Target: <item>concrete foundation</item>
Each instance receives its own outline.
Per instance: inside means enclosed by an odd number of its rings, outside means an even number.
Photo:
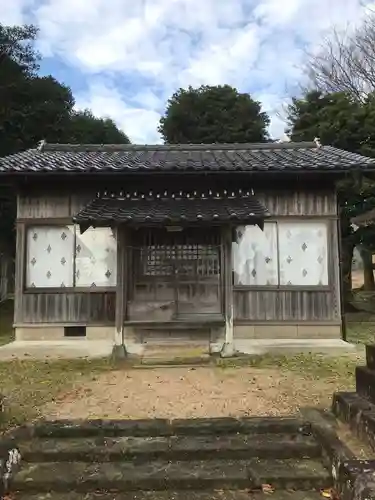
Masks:
[[[199,342],[206,343],[207,354],[215,354],[222,353],[226,355],[246,354],[253,355],[270,353],[275,354],[306,352],[339,353],[353,350],[353,346],[341,340],[341,326],[337,324],[273,324],[234,325],[234,344],[224,349],[225,339],[224,327],[208,328],[204,330],[176,330],[143,328],[130,325],[125,325],[123,333],[125,351],[127,355],[144,356],[147,348],[160,346],[167,348],[181,349],[182,355],[190,343]],[[85,337],[65,337],[65,325],[47,324],[34,324],[32,325],[20,325],[15,328],[16,340],[12,347],[23,349],[29,346],[33,353],[39,348],[43,350],[46,346],[49,349],[69,346],[70,352],[76,351],[73,357],[80,357],[82,352],[91,352],[91,344],[94,352],[99,345],[99,351],[105,346],[103,351],[107,352],[107,346],[121,345],[121,339],[116,337],[115,327],[106,325],[102,326],[87,326]]]

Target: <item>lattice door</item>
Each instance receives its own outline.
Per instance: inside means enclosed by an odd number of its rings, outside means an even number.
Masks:
[[[215,232],[193,231],[178,233],[144,232],[142,236],[142,242],[138,240],[141,244],[136,250],[137,273],[136,282],[136,290],[142,289],[143,295],[143,300],[173,302],[173,319],[179,319],[185,316],[200,316],[206,314],[221,314],[221,272],[220,260],[221,252],[219,235]]]

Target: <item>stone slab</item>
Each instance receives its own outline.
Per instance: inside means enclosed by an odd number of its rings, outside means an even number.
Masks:
[[[235,351],[243,354],[256,355],[274,354],[277,355],[286,355],[302,353],[319,353],[334,356],[340,356],[345,353],[357,351],[357,346],[336,338],[332,339],[282,339],[274,338],[272,339],[235,339],[234,345]]]
[[[340,500],[375,500],[375,460],[352,460],[341,464],[339,475],[340,478],[338,492],[340,496]]]
[[[356,391],[359,395],[364,397],[368,399],[373,403],[375,403],[375,370],[367,367],[356,367],[355,377],[356,379]]]
[[[366,348],[366,366],[370,369],[375,370],[375,344],[368,344],[370,345],[366,345],[365,350]]]
[[[285,491],[277,491],[271,495],[263,493],[257,492],[252,493],[248,491],[229,491],[231,490],[217,492],[213,491],[205,492],[188,490],[190,491],[145,491],[122,493],[118,492],[92,493],[85,494],[73,492],[65,493],[54,493],[25,494],[19,493],[15,495],[15,500],[271,500],[304,500],[322,500],[322,496],[317,492],[295,491],[291,492]]]
[[[341,392],[334,395],[332,407],[333,413],[341,420],[349,425],[351,430],[357,437],[366,441],[375,452],[375,405],[370,402],[356,393],[349,393]]]
[[[95,490],[107,491],[110,489],[123,491],[152,490],[178,490],[251,489],[260,488],[263,483],[270,484],[277,489],[307,490],[325,488],[331,486],[331,475],[319,461],[308,459],[268,460],[255,459],[251,460],[221,460],[180,462],[152,461],[142,464],[127,462],[89,464],[81,462],[70,463],[64,462],[53,462],[38,464],[25,464],[14,480],[13,487],[14,491],[41,492],[67,492],[71,491],[88,492]]]
[[[16,495],[16,500],[270,500],[270,495],[257,492],[251,493],[248,491],[229,491],[231,490],[216,492],[199,492],[198,491],[171,491],[167,492],[159,491],[146,491],[123,493],[110,492],[104,493],[93,493],[83,494],[72,492],[64,494],[54,493],[27,494],[27,496],[21,493]],[[298,492],[278,491],[272,494],[272,500],[322,500],[322,496],[317,492]]]
[[[38,492],[67,492],[71,491],[88,492],[95,490],[107,491],[112,489],[121,491],[185,489],[244,489],[252,486],[249,476],[246,462],[237,461],[181,462],[152,461],[144,464],[134,464],[130,462],[104,463],[89,464],[80,462],[71,463],[63,462],[53,462],[38,464],[25,464],[14,480],[13,489],[17,491]]]
[[[19,443],[21,454],[24,460],[28,462],[82,461],[83,462],[136,460],[146,462],[153,459],[174,460],[207,460],[211,458],[244,459],[253,457],[264,458],[316,458],[321,456],[321,447],[313,437],[298,435],[276,434],[250,435],[241,434],[225,436],[182,436],[160,437],[108,437],[65,439],[37,439]]]
[[[85,358],[89,359],[104,358],[112,356],[113,346],[113,341],[78,339],[71,340],[39,341],[15,341],[0,347],[0,361],[7,361],[16,359],[23,360],[75,359]]]
[[[250,476],[253,478],[253,482],[259,487],[263,484],[270,484],[276,489],[280,489],[291,490],[296,489],[303,490],[324,489],[332,486],[332,478],[330,472],[318,461],[307,459],[267,460],[258,459],[251,462],[249,469]]]
[[[35,424],[18,429],[14,435],[19,435],[22,440],[25,436],[36,437],[67,438],[104,436],[108,437],[119,436],[141,436],[158,437],[176,435],[217,435],[242,433],[247,434],[263,434],[268,433],[301,434],[306,435],[311,434],[309,423],[301,418],[287,417],[252,417],[244,418],[221,417],[217,418],[175,419],[174,420],[160,419],[122,420],[105,419],[73,420],[41,420]]]

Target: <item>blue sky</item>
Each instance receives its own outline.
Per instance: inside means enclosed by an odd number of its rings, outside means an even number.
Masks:
[[[14,0],[0,3],[0,23],[9,25],[30,22],[40,27],[38,47],[43,56],[42,73],[49,73],[72,88],[78,109],[89,108],[98,116],[109,116],[137,143],[151,143],[160,142],[157,125],[168,98],[180,87],[221,84],[228,83],[260,100],[264,110],[271,115],[270,134],[276,138],[282,137],[284,129],[283,108],[303,76],[302,70],[306,50],[315,51],[333,27],[342,30],[352,29],[362,18],[366,9],[374,7],[375,3],[363,0],[91,0]]]

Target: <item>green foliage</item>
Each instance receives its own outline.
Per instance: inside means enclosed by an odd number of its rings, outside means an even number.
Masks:
[[[11,154],[35,146],[42,138],[48,142],[99,143],[128,143],[129,139],[124,133],[120,131],[112,120],[97,118],[89,111],[77,112],[73,110],[75,102],[70,88],[62,84],[51,76],[40,77],[36,74],[40,57],[33,45],[38,31],[34,26],[14,27],[7,27],[0,24],[0,156]]]
[[[0,25],[0,157],[34,147],[43,139],[48,142],[97,143],[129,143],[128,137],[118,129],[112,120],[94,117],[90,111],[77,112],[73,110],[75,102],[71,90],[51,76],[39,77],[37,73],[40,57],[34,47],[38,30],[34,26],[12,27]],[[9,187],[2,185],[0,189],[0,242],[6,242],[9,247],[14,248],[15,231],[14,226],[16,208],[14,194]]]
[[[126,134],[118,129],[115,123],[110,119],[97,118],[88,110],[76,112],[72,112],[66,131],[64,142],[71,143],[77,143],[82,144],[86,143],[101,144],[128,144],[130,141]]]
[[[240,93],[229,85],[222,86],[203,86],[196,88],[180,89],[172,95],[168,102],[165,114],[161,119],[158,130],[166,143],[176,144],[181,143],[189,143],[196,144],[263,142],[268,140],[267,128],[269,124],[269,118],[266,113],[261,111],[260,103],[252,99],[249,94]]]
[[[375,156],[375,97],[370,95],[364,103],[359,102],[346,93],[341,92],[329,94],[316,91],[308,93],[300,99],[293,99],[288,109],[288,116],[289,132],[293,141],[310,141],[315,137],[319,137],[322,143],[356,153]],[[349,223],[349,219],[375,207],[375,183],[369,179],[354,177],[352,176],[341,181],[338,185],[338,193],[343,216],[343,235],[352,237],[355,245],[361,243],[371,247],[375,245],[374,231],[364,228],[354,234]]]
[[[34,45],[38,32],[38,30],[34,25],[14,26],[5,26],[0,23],[0,65],[2,65],[5,60],[12,60],[20,69],[24,73],[28,75],[32,75],[38,70],[40,57],[39,53],[35,50]]]
[[[369,156],[375,156],[375,97],[370,94],[364,102],[358,101],[348,94],[343,92],[327,94],[316,91],[306,93],[302,98],[292,100],[288,108],[287,117],[291,139],[295,141],[310,141],[319,136],[322,143],[326,144],[352,152]],[[341,212],[341,224],[343,259],[344,282],[345,288],[348,292],[350,285],[350,273],[352,254],[354,246],[361,245],[371,251],[375,249],[375,231],[372,227],[362,228],[354,232],[350,220],[354,216],[361,214],[375,207],[375,182],[370,178],[361,177],[356,172],[337,183],[338,196]],[[371,282],[364,285],[373,287]]]
[[[317,91],[307,93],[302,99],[293,99],[291,104],[288,108],[288,116],[289,132],[293,141],[312,141],[315,137],[319,137],[323,144],[327,144],[344,149],[348,151],[357,152],[360,150],[361,142],[361,130],[358,129],[358,121],[362,112],[360,103],[356,102],[344,93],[327,94],[325,95]]]

